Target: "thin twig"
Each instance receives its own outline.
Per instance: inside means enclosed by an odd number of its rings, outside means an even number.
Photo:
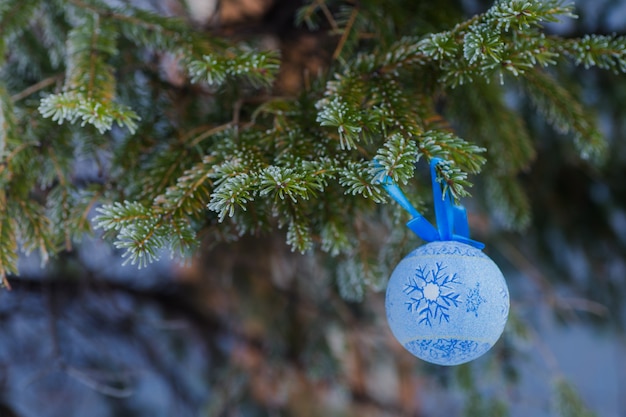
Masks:
[[[327,6],[324,0],[317,0],[316,3],[319,6],[333,30],[338,30],[339,28],[335,20]]]
[[[503,242],[501,246],[501,251],[507,259],[534,281],[541,289],[546,298],[546,302],[560,311],[570,313],[571,318],[571,311],[585,311],[600,317],[606,317],[609,313],[608,308],[604,305],[595,301],[580,297],[562,297],[557,295],[552,285],[540,270],[528,260],[524,254],[515,246],[507,242]]]
[[[66,364],[63,368],[67,374],[95,391],[107,396],[117,398],[126,398],[130,396],[134,393],[134,390],[130,388],[117,388],[111,385],[98,381],[85,372]]]
[[[12,102],[17,102],[29,96],[34,93],[43,89],[55,83],[63,78],[63,74],[57,74],[57,75],[49,77],[32,85],[20,92],[16,94],[11,96]]]
[[[217,126],[213,128],[207,130],[196,137],[194,139],[190,144],[191,148],[197,145],[205,139],[217,133],[221,132],[230,128],[234,125],[234,122],[228,122],[228,123]]]
[[[555,304],[562,309],[574,310],[581,311],[585,311],[596,316],[605,318],[609,316],[609,309],[604,305],[598,302],[593,301],[585,298],[579,297],[556,297],[555,300]]]
[[[102,194],[102,192],[98,192],[94,194],[94,195],[87,205],[85,209],[80,217],[80,221],[77,225],[79,230],[83,228],[84,226],[88,221],[88,217],[89,213],[94,205],[97,203]]]
[[[7,278],[6,274],[2,271],[1,274],[1,280],[0,287],[2,287],[8,291],[11,291],[12,288]]]
[[[342,36],[333,55],[333,60],[337,59],[341,53],[347,40],[347,39],[358,14],[358,8],[353,8],[348,22],[347,23]]]

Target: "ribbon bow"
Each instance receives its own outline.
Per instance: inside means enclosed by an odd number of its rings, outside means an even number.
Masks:
[[[438,241],[456,241],[470,245],[482,250],[485,244],[469,238],[469,227],[466,210],[462,205],[453,204],[449,189],[443,194],[442,188],[437,179],[435,167],[443,160],[439,158],[432,158],[430,163],[431,177],[437,226],[436,228],[412,206],[395,181],[389,176],[385,176],[380,183],[389,195],[406,211],[413,217],[406,225],[411,230],[422,239],[427,242]]]

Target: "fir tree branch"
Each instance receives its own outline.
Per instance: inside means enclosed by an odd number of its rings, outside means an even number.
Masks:
[[[92,233],[91,225],[89,216],[93,208],[105,194],[101,184],[91,184],[83,188],[74,184],[70,184],[53,186],[47,194],[46,205],[44,214],[49,227],[47,231],[51,244],[50,257],[62,249],[72,251],[74,242],[80,242],[84,235]]]
[[[42,0],[3,0],[0,4],[0,64],[4,62],[6,45],[11,43],[12,39],[29,27],[30,21],[37,8],[40,4]]]
[[[308,251],[313,247],[312,232],[309,224],[309,220],[305,218],[294,218],[289,222],[286,237],[287,244],[291,246],[293,251],[299,251],[300,253],[304,253]]]
[[[523,85],[537,108],[544,113],[548,121],[559,131],[565,133],[573,133],[575,144],[582,158],[600,161],[606,154],[606,143],[596,124],[595,120],[572,95],[555,80],[542,71],[535,70],[527,72],[523,78]]]
[[[181,57],[181,61],[194,82],[204,81],[213,86],[219,86],[229,78],[244,78],[255,87],[271,86],[279,67],[278,53],[274,51],[254,52],[242,47],[236,49],[223,40],[206,34],[193,31],[182,20],[164,17],[136,8],[128,6],[117,9],[113,9],[94,1],[70,0],[74,5],[114,21],[124,35],[142,47],[149,47],[163,51],[169,51]]]
[[[477,82],[473,85],[455,89],[449,93],[450,104],[449,109],[449,116],[459,123],[459,130],[464,136],[471,137],[487,150],[488,168],[487,174],[500,176],[505,175],[515,175],[528,166],[535,156],[534,145],[526,127],[518,111],[506,105],[499,85]]]
[[[46,264],[51,254],[56,253],[57,249],[53,242],[50,230],[50,223],[49,219],[45,214],[43,208],[32,201],[16,200],[19,210],[15,210],[19,234],[22,242],[23,250],[27,253],[37,249],[40,255],[42,265]]]
[[[462,198],[471,196],[471,194],[466,190],[473,185],[467,180],[467,173],[463,171],[455,165],[453,161],[445,160],[435,166],[439,182],[443,184],[442,193],[444,194],[449,191],[455,201],[459,201]]]
[[[219,217],[219,221],[222,222],[226,216],[233,217],[236,209],[238,207],[245,211],[247,203],[253,200],[253,190],[256,186],[257,178],[246,173],[242,173],[233,176],[229,176],[214,189],[211,195],[211,200],[207,207],[211,210],[217,212]]]
[[[580,396],[568,381],[562,377],[560,377],[554,381],[554,407],[561,416],[582,417],[597,417],[597,415],[587,408]]]
[[[620,72],[622,73],[626,72],[626,36],[587,35],[579,39],[570,39],[564,40],[560,38],[552,37],[551,39],[556,45],[556,49],[561,53],[575,60],[576,65],[582,65],[587,69],[591,67],[596,66],[602,69],[609,69],[616,73]]]
[[[532,33],[533,29],[542,23],[557,21],[559,16],[574,17],[571,5],[564,5],[564,1],[558,0],[543,1],[537,0],[514,0],[512,1],[497,1],[487,12],[473,17],[457,25],[449,31],[431,34],[423,38],[415,38],[405,37],[391,47],[391,52],[380,57],[380,71],[385,73],[412,66],[426,64],[433,61],[438,62],[445,62],[461,56],[473,62],[480,57],[491,57],[497,60],[503,43],[503,36],[508,39],[512,33]],[[484,31],[487,29],[495,29],[496,31]]]
[[[53,94],[43,99],[40,104],[39,110],[44,117],[49,117],[60,124],[66,121],[74,123],[81,119],[83,127],[87,123],[96,127],[101,134],[110,130],[114,122],[121,126],[125,126],[133,133],[136,128],[137,114],[127,107],[119,103],[114,102],[116,83],[112,67],[105,62],[105,58],[116,54],[117,50],[115,45],[116,33],[115,27],[105,21],[103,22],[97,14],[89,14],[83,17],[83,21],[69,33],[67,44],[69,62],[66,69],[65,92],[60,94]]]
[[[337,128],[342,149],[354,149],[358,140],[363,137],[363,125],[372,130],[372,120],[380,121],[379,130],[387,136],[389,127],[415,135],[422,134],[421,126],[415,124],[416,115],[406,111],[411,106],[392,104],[388,98],[396,96],[404,97],[403,90],[395,81],[398,76],[397,70],[402,67],[413,70],[431,63],[438,66],[440,84],[453,87],[483,79],[490,80],[494,74],[506,72],[519,76],[536,65],[554,65],[557,54],[549,46],[549,41],[537,29],[542,23],[554,21],[560,16],[573,16],[571,7],[558,0],[544,1],[525,1],[498,2],[485,13],[459,24],[449,31],[430,35],[423,38],[404,38],[391,47],[391,51],[384,54],[360,56],[341,74],[327,84],[324,98],[318,102],[318,122],[323,126],[332,126]],[[426,137],[422,150],[426,153],[440,152],[460,163],[466,163],[465,168],[475,173],[485,160],[477,154],[481,148],[459,141],[454,141],[452,136],[439,135],[440,143],[433,142],[432,137]],[[452,164],[444,173],[446,182],[456,199],[465,194],[464,185],[470,185],[465,174]],[[373,89],[360,86],[364,80],[375,85],[380,82],[382,94],[364,93]],[[395,120],[396,125],[388,126],[388,120]],[[447,145],[448,152],[443,151],[442,143]],[[362,108],[363,103],[367,103],[367,109]],[[379,150],[379,158],[384,154]],[[362,115],[367,113],[369,120]]]
[[[7,146],[10,142],[14,142],[16,140],[15,135],[16,122],[12,102],[9,98],[8,93],[3,84],[0,83],[0,175],[9,161],[9,155],[6,155]]]
[[[522,230],[527,227],[531,219],[531,210],[529,198],[519,182],[515,177],[499,175],[494,175],[486,179],[486,199],[494,218],[504,227],[511,230]]]
[[[73,204],[73,214],[71,218],[76,220],[75,226],[75,230],[77,230],[80,236],[84,233],[92,231],[89,220],[89,214],[91,211],[102,197],[102,190],[92,191],[83,193],[83,197],[82,204]]]
[[[480,172],[482,165],[486,162],[486,158],[480,154],[486,151],[487,149],[468,142],[460,138],[449,132],[430,130],[419,137],[419,152],[424,155],[429,159],[436,157],[444,159],[451,159],[461,168],[471,173],[476,174]]]
[[[98,215],[94,219],[96,227],[115,232],[116,238],[114,244],[116,248],[125,250],[121,257],[126,259],[124,263],[136,264],[141,268],[159,259],[161,250],[168,246],[173,256],[174,253],[182,257],[188,256],[197,243],[197,236],[187,221],[182,219],[164,215],[156,210],[136,202],[125,201],[123,204],[119,202],[97,208]]]
[[[578,64],[624,71],[624,39],[612,37],[591,37],[569,41],[543,35],[541,25],[572,14],[570,6],[559,0],[498,0],[487,12],[469,19],[445,31],[394,41],[396,33],[422,33],[424,29],[402,32],[392,17],[380,23],[370,14],[377,9],[366,3],[333,6],[334,17],[325,0],[315,0],[301,9],[301,21],[314,23],[315,15],[325,15],[339,39],[329,52],[336,56],[330,74],[322,74],[297,97],[241,97],[253,88],[271,87],[278,73],[280,58],[276,52],[255,50],[193,29],[188,23],[131,7],[114,7],[101,0],[64,0],[67,10],[53,12],[42,1],[7,1],[0,6],[0,23],[15,11],[25,25],[40,26],[45,19],[59,19],[58,32],[52,40],[42,40],[9,22],[1,40],[38,41],[36,52],[56,44],[55,52],[40,54],[47,63],[35,63],[31,78],[10,84],[14,96],[0,92],[0,140],[0,182],[10,195],[12,211],[26,213],[3,230],[26,236],[25,250],[43,248],[51,254],[87,229],[87,213],[99,197],[120,196],[128,201],[101,206],[95,224],[112,236],[128,261],[142,266],[158,258],[165,247],[176,253],[189,253],[198,239],[196,233],[205,226],[229,238],[278,226],[286,229],[286,238],[295,250],[306,251],[317,244],[333,254],[347,253],[361,237],[351,238],[358,216],[386,198],[374,183],[377,175],[388,175],[403,184],[412,178],[414,165],[421,157],[446,159],[438,168],[438,178],[457,200],[468,192],[468,173],[478,173],[485,163],[484,145],[492,162],[486,168],[503,200],[496,203],[520,223],[525,221],[529,203],[512,177],[531,162],[535,152],[523,121],[502,98],[507,88],[492,82],[517,77],[554,126],[574,134],[583,155],[593,155],[602,146],[592,119],[567,91],[538,68],[557,64],[559,56],[571,57]],[[104,157],[96,179],[75,180],[73,170],[78,154],[73,147],[89,148],[92,156],[113,151],[114,158]],[[158,72],[160,52],[173,56],[191,82],[213,87],[174,85]],[[50,121],[36,120],[28,96],[54,84],[54,74],[66,62],[64,89],[43,99],[38,110]],[[453,116],[445,126],[432,126],[426,119],[440,111]],[[83,126],[55,130],[55,138],[45,137],[51,121]],[[349,268],[368,269],[371,255],[361,253]],[[103,135],[116,123],[127,128],[134,136]],[[44,16],[34,19],[26,4],[41,5]],[[63,49],[58,40],[66,40],[68,59],[55,58]],[[27,59],[2,67],[9,75]],[[371,39],[362,42],[364,32],[380,35],[373,47]],[[35,202],[30,194],[34,189],[44,201]],[[33,163],[41,165],[41,173],[28,169]],[[134,108],[147,121],[140,126]],[[145,65],[146,55],[155,61]]]
[[[402,184],[406,184],[409,179],[413,177],[413,173],[418,157],[418,147],[415,141],[410,139],[406,139],[403,135],[397,133],[390,136],[381,148],[377,152],[375,159],[382,168],[374,182],[380,182],[385,177],[389,176],[396,182]]]
[[[249,82],[255,87],[269,87],[273,82],[278,71],[279,65],[279,54],[275,51],[257,52],[240,50],[236,54],[234,50],[226,54],[209,54],[203,55],[201,59],[189,59],[186,65],[188,71],[191,77],[191,81],[195,83],[203,81],[212,86],[219,86],[223,84],[228,80],[243,78]]]
[[[362,129],[361,125],[362,121],[361,116],[344,101],[337,95],[331,100],[327,100],[318,104],[321,110],[318,114],[317,119],[321,126],[329,126],[336,127],[338,132],[340,145],[341,149],[352,149],[356,148],[356,144],[359,139],[359,135]]]
[[[493,18],[497,28],[502,29],[507,32],[511,29],[516,30],[526,30],[539,25],[545,22],[557,22],[560,17],[566,17],[575,18],[573,11],[573,4],[568,4],[563,0],[550,0],[546,1],[530,0],[498,0],[486,14],[487,18]]]
[[[0,286],[10,289],[10,285],[7,279],[7,274],[18,274],[17,263],[17,247],[16,226],[14,218],[9,213],[7,203],[6,193],[4,189],[0,189]]]
[[[380,177],[379,173],[380,169],[375,165],[373,161],[362,161],[356,162],[350,162],[345,166],[338,170],[339,184],[346,188],[346,194],[357,195],[357,194],[370,199],[377,203],[381,203],[386,201],[384,192],[381,187],[375,186],[376,178]]]
[[[176,183],[176,181],[183,173],[184,166],[189,159],[195,159],[187,147],[182,148],[178,146],[156,151],[150,161],[147,162],[144,170],[145,174],[140,180],[142,185],[137,200],[158,200],[160,195],[165,192],[167,188]]]
[[[126,201],[123,203],[117,202],[99,209],[96,210],[102,214],[94,220],[98,227],[108,230],[114,230],[119,231],[126,227],[131,227],[136,223],[148,221],[154,217],[149,209],[137,202],[133,202]]]
[[[227,44],[216,38],[209,38],[206,34],[202,35],[190,29],[188,25],[181,19],[170,17],[164,17],[148,11],[129,6],[118,8],[112,8],[98,1],[90,0],[68,0],[74,5],[82,9],[99,15],[107,19],[114,20],[124,35],[141,47],[150,47],[162,51],[171,51],[175,53],[183,53],[184,55],[197,56],[210,51],[212,44],[223,46]]]
[[[165,193],[155,198],[155,203],[164,210],[167,215],[178,218],[184,215],[196,217],[203,213],[209,203],[211,196],[211,190],[213,183],[210,176],[214,173],[213,157],[207,156],[199,163],[190,169],[185,171],[178,179],[175,185],[167,188]]]
[[[17,156],[22,152],[29,148],[32,145],[27,143],[22,143],[11,150],[11,152],[3,158],[2,162],[0,162],[0,182],[6,183],[10,180],[13,173],[12,165]],[[1,174],[5,174],[4,176]]]

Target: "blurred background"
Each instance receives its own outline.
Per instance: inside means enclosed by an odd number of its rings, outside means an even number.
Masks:
[[[481,203],[481,178],[475,179],[476,198],[466,203],[474,236],[487,244],[486,252],[502,269],[511,289],[511,317],[499,344],[479,360],[459,367],[437,367],[414,358],[393,339],[385,320],[384,292],[387,276],[363,288],[346,286],[351,272],[316,254],[292,254],[281,234],[246,238],[227,244],[206,244],[187,266],[165,259],[144,269],[121,265],[119,253],[97,236],[85,238],[72,253],[64,253],[42,269],[36,255],[21,258],[20,277],[11,278],[12,292],[0,291],[0,417],[133,416],[412,416],[419,417],[480,416],[626,416],[626,304],[626,76],[595,69],[564,68],[581,98],[598,117],[611,149],[605,165],[596,168],[580,160],[564,137],[549,128],[522,96],[511,90],[511,103],[525,118],[539,145],[537,158],[521,178],[531,200],[532,222],[526,230],[511,232],[495,213]],[[255,0],[189,1],[185,8],[175,0],[131,2],[162,14],[186,16],[201,26],[219,25],[224,32],[264,32],[263,41],[281,48],[285,62],[278,84],[285,93],[301,87],[303,69],[317,70],[328,58],[316,35],[293,27],[294,12],[302,3],[288,0]],[[587,33],[626,34],[626,0],[575,0],[578,19],[549,25],[549,32],[576,38]],[[486,10],[491,1],[443,1],[468,16]],[[164,75],[175,83],[176,71],[163,62]],[[374,226],[389,233],[394,226],[379,218]],[[397,260],[422,242],[413,237]]]

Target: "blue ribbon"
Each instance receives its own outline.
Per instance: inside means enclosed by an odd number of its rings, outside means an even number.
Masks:
[[[407,223],[407,227],[423,240],[428,242],[437,241],[458,241],[475,247],[482,250],[485,244],[469,238],[469,227],[466,210],[463,206],[454,204],[448,189],[444,195],[441,186],[437,180],[436,165],[443,161],[439,158],[433,158],[430,163],[431,177],[437,226],[436,228],[413,207],[396,182],[389,176],[385,176],[380,183],[389,195],[404,209],[411,214],[412,219]]]

